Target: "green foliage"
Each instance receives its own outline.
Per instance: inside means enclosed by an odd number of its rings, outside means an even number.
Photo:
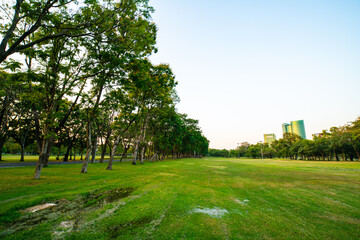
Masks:
[[[274,158],[274,157],[295,159],[312,160],[334,160],[338,161],[343,160],[348,160],[353,161],[357,159],[359,162],[360,156],[360,118],[357,118],[356,120],[347,125],[340,127],[334,127],[330,128],[330,131],[324,130],[321,134],[314,136],[313,140],[302,139],[298,136],[290,133],[285,133],[283,139],[275,140],[271,145],[265,144],[259,144],[251,145],[247,143],[244,143],[235,150],[230,150],[230,157],[242,157],[257,158],[261,157],[261,147],[265,158]]]
[[[156,36],[157,28],[150,17],[154,10],[146,0],[128,1],[86,1],[82,2],[58,0],[45,1],[33,0],[22,0],[6,4],[0,8],[3,13],[15,16],[1,22],[0,27],[3,38],[0,44],[0,63],[7,70],[15,73],[1,72],[0,94],[6,117],[0,116],[1,135],[0,148],[9,151],[3,145],[6,141],[7,136],[11,136],[20,144],[23,156],[26,148],[36,144],[39,155],[39,164],[34,177],[39,179],[42,166],[46,165],[50,154],[56,151],[64,154],[64,161],[77,153],[88,152],[83,168],[86,173],[90,152],[95,156],[97,147],[101,145],[102,160],[107,151],[116,153],[119,149],[125,157],[128,150],[134,152],[135,159],[146,154],[148,158],[171,156],[175,157],[188,156],[204,156],[207,152],[209,142],[202,134],[197,122],[175,111],[175,105],[178,101],[175,89],[177,83],[169,64],[154,65],[147,59],[156,49]],[[17,51],[26,63],[26,71],[19,68],[21,63],[7,58]]]
[[[229,157],[230,154],[228,150],[224,149],[220,150],[216,149],[209,149],[208,154],[208,156],[213,157],[225,157],[225,158]]]

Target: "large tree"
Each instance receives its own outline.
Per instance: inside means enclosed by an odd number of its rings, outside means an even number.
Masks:
[[[0,43],[0,64],[4,61],[11,55],[15,53],[20,53],[28,49],[53,39],[64,38],[75,38],[93,35],[92,28],[96,26],[100,26],[107,23],[108,19],[116,13],[112,12],[104,11],[99,15],[92,15],[91,12],[98,8],[104,8],[111,4],[113,9],[117,9],[121,10],[123,5],[129,1],[122,1],[112,4],[113,1],[107,0],[99,1],[95,0],[89,1],[63,0],[3,0],[1,3],[1,22],[0,27],[3,37]]]

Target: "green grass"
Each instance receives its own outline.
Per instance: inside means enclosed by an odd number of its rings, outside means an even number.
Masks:
[[[302,161],[205,158],[206,159],[192,159],[172,160],[133,166],[128,162],[114,164],[114,171],[105,171],[106,164],[90,164],[88,174],[80,174],[80,165],[51,166],[43,170],[41,180],[32,180],[34,167],[11,168],[0,169],[0,238],[9,239],[47,239],[51,238],[74,239],[360,239],[360,162],[318,162]],[[45,202],[56,202],[60,207],[31,214],[20,210]],[[104,195],[110,193],[112,189],[130,189],[129,194],[110,202],[104,201]],[[197,212],[196,209],[228,210],[224,215],[214,216]]]

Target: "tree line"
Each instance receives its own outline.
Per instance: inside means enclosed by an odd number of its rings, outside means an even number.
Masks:
[[[34,175],[35,180],[39,178],[43,167],[47,165],[50,156],[54,151],[66,148],[64,162],[76,153],[85,154],[81,172],[86,174],[89,162],[93,162],[99,145],[101,150],[101,163],[106,153],[111,154],[107,169],[111,171],[116,151],[120,149],[123,157],[129,152],[133,152],[133,164],[146,158],[154,160],[170,157],[176,158],[206,155],[209,142],[202,134],[197,121],[177,112],[176,104],[179,100],[175,90],[177,83],[169,64],[153,65],[148,57],[156,51],[156,36],[157,28],[150,15],[155,10],[148,4],[148,0],[90,0],[86,1],[64,0],[15,0],[4,3],[1,7],[0,27],[2,38],[0,45],[0,161],[4,145],[9,138],[21,146],[22,159],[27,146],[35,144],[39,158]]]
[[[209,149],[209,156],[224,157],[270,158],[282,158],[308,160],[337,161],[359,161],[360,157],[360,117],[354,121],[339,127],[332,127],[328,130],[324,130],[319,134],[313,136],[313,140],[303,139],[299,136],[295,134],[287,133],[284,134],[282,139],[276,140],[270,144],[266,143],[249,144],[248,142],[241,143],[236,149],[228,150]]]

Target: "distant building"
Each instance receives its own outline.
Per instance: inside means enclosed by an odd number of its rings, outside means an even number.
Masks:
[[[303,120],[299,120],[297,121],[291,121],[290,124],[286,123],[282,124],[283,133],[290,133],[295,134],[300,136],[301,138],[306,139],[306,135],[305,131],[304,122]]]
[[[283,134],[286,133],[292,133],[292,129],[290,124],[286,123],[284,123],[282,124]]]
[[[276,138],[275,134],[264,134],[264,143],[268,143],[271,144],[274,140],[275,142]]]

